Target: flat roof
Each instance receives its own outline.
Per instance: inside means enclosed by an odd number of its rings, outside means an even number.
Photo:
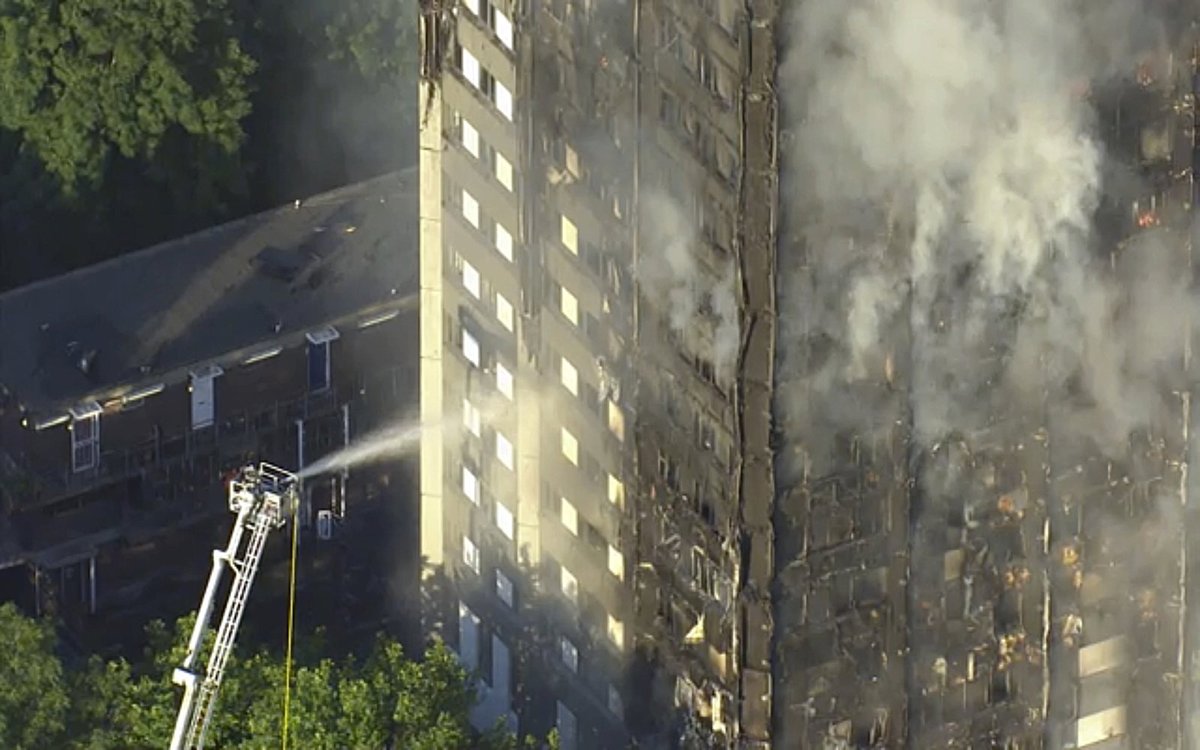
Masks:
[[[26,410],[35,413],[59,412],[93,395],[123,386],[152,383],[171,373],[250,347],[262,346],[377,307],[384,308],[417,294],[419,277],[417,215],[419,180],[416,166],[232,222],[0,294],[0,385]]]

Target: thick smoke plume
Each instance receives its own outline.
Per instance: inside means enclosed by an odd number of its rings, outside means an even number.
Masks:
[[[649,218],[644,228],[645,238],[640,259],[634,271],[644,293],[663,308],[672,331],[680,337],[689,351],[711,362],[718,377],[725,380],[733,372],[740,343],[740,328],[736,295],[737,269],[732,260],[720,261],[705,251],[694,220],[686,216],[677,203],[664,193],[652,191],[642,199],[642,213]]]
[[[1113,445],[1158,413],[1164,364],[1183,351],[1179,326],[1162,325],[1167,309],[1181,319],[1193,305],[1181,283],[1174,282],[1165,243],[1149,237],[1124,251],[1137,258],[1106,269],[1111,250],[1095,230],[1095,218],[1112,182],[1093,93],[1121,76],[1129,77],[1163,35],[1139,2],[1048,0],[812,0],[800,4],[788,26],[788,48],[780,74],[789,122],[787,152],[794,176],[784,191],[806,249],[808,274],[791,273],[798,260],[782,256],[784,338],[804,345],[785,348],[785,361],[821,393],[855,381],[891,381],[897,371],[906,373],[916,436],[925,442],[953,430],[969,431],[987,424],[995,398],[1039,398],[1045,389],[1069,391],[1080,428]],[[873,410],[856,399],[808,399],[789,394],[785,371],[781,407],[797,424],[869,429]]]

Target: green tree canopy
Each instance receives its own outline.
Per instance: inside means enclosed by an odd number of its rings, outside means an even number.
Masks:
[[[53,631],[48,624],[27,619],[11,604],[0,605],[0,633],[4,633],[4,647],[0,652],[0,747],[23,750],[60,748],[69,704],[66,682],[62,666],[54,651],[55,639]]]
[[[147,650],[137,663],[93,657],[76,669],[64,673],[51,625],[26,618],[10,604],[0,606],[0,631],[8,635],[7,648],[0,656],[0,747],[15,750],[160,750],[169,743],[182,692],[170,682],[173,669],[181,662],[194,617],[182,618],[172,629],[155,622],[148,629]],[[513,750],[558,745],[553,736],[546,744],[526,737],[521,743],[501,725],[479,737],[467,718],[476,698],[471,679],[446,647],[434,644],[419,662],[407,658],[398,643],[381,635],[365,657],[323,658],[320,635],[297,645],[290,706],[289,746],[309,750],[340,750],[364,748],[403,748],[407,750]],[[230,661],[207,737],[207,747],[229,750],[272,750],[279,747],[283,725],[284,665],[279,654],[260,649],[249,653],[239,650]]]
[[[241,122],[250,112],[250,77],[257,64],[241,48],[228,4],[225,0],[0,0],[0,127],[20,133],[25,148],[33,152],[68,192],[98,185],[114,152],[128,159],[152,161],[173,137],[184,136],[203,154],[236,154],[244,137]]]

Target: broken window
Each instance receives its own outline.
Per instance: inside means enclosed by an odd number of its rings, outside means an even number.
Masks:
[[[305,335],[308,342],[308,370],[309,392],[314,393],[322,392],[331,386],[331,358],[330,348],[331,342],[337,339],[339,335],[334,328],[326,328]]]

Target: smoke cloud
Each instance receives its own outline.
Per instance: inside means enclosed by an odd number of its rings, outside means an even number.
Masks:
[[[640,258],[634,272],[643,292],[651,299],[662,305],[671,330],[679,336],[688,350],[712,363],[717,377],[723,380],[729,377],[736,363],[740,341],[739,309],[736,294],[737,268],[732,260],[718,260],[714,254],[705,251],[694,220],[686,216],[675,200],[661,191],[650,191],[642,200],[642,214],[648,218],[644,226],[645,237]]]
[[[916,436],[927,442],[950,430],[974,428],[988,421],[994,396],[1037,398],[1045,388],[1071,388],[1077,397],[1080,429],[1097,430],[1100,443],[1145,423],[1154,413],[1165,362],[1182,352],[1183,337],[1161,324],[1164,311],[1191,309],[1186,290],[1173,280],[1161,238],[1145,238],[1124,251],[1139,258],[1111,271],[1094,222],[1112,177],[1092,93],[1122,75],[1130,77],[1145,53],[1163,40],[1161,26],[1136,3],[1027,0],[912,0],[902,3],[867,0],[817,0],[801,4],[788,25],[789,48],[781,67],[782,94],[790,121],[787,150],[793,176],[784,191],[789,210],[803,218],[794,243],[805,248],[807,273],[795,273],[786,248],[780,262],[784,283],[783,323],[785,344],[781,407],[787,423],[865,429],[874,413],[832,397],[817,405],[788,392],[791,372],[801,373],[808,387],[892,379],[896,369],[907,370]],[[911,356],[897,344],[911,336]]]

